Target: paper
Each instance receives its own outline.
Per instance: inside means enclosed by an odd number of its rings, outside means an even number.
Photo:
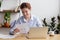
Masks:
[[[9,38],[14,38],[17,37],[13,35],[9,35],[9,33],[10,29],[8,28],[0,28],[0,38],[4,39]]]
[[[24,24],[16,24],[16,29],[17,27],[20,31],[20,33],[25,33],[29,32],[29,27],[27,23],[22,23]]]
[[[15,36],[13,35],[8,35],[0,34],[0,38],[4,39],[9,38],[15,38]]]

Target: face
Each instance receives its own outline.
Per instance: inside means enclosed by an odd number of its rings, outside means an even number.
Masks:
[[[21,8],[23,15],[23,16],[27,18],[31,16],[30,15],[31,10],[27,8],[23,8],[22,10]]]

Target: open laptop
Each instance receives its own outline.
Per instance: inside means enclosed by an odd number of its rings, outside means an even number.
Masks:
[[[47,38],[48,27],[32,27],[34,28],[30,28],[30,30],[27,36],[27,38],[44,38],[42,39]]]

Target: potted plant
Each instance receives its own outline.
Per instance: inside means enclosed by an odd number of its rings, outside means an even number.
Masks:
[[[57,16],[58,22],[57,27],[59,34],[60,32],[60,16],[59,15]]]
[[[2,1],[4,0],[0,0],[0,6],[1,8]]]
[[[1,6],[1,0],[0,2],[0,8]]]
[[[0,8],[1,6],[1,0],[0,2]]]
[[[42,21],[43,23],[43,27],[48,27],[48,33],[49,35],[50,28],[50,24],[49,26],[46,20],[46,19],[45,17]]]
[[[54,31],[55,29],[55,23],[56,25],[55,21],[56,21],[54,16],[53,18],[52,16],[50,25],[51,31]]]
[[[56,22],[55,17],[52,17],[51,20],[51,22],[49,26],[50,26],[50,30],[49,34],[52,35],[54,35],[56,28],[56,27],[55,23],[56,25],[55,20]]]
[[[41,21],[43,21],[43,26],[48,26],[47,21],[46,23],[46,18],[45,18]]]
[[[51,19],[51,23],[49,25],[46,21],[46,18],[44,18],[43,23],[44,25],[42,26],[46,26],[49,27],[48,33],[51,35],[54,35],[54,33],[56,29],[55,23],[56,25],[55,20],[56,22],[55,17],[52,17]]]
[[[9,27],[10,25],[10,18],[11,20],[10,15],[11,13],[10,12],[6,12],[4,16],[4,25],[5,27]]]

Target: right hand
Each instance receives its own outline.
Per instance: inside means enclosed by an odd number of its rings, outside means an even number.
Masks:
[[[21,31],[17,28],[14,30],[14,34],[18,33],[19,32]]]

